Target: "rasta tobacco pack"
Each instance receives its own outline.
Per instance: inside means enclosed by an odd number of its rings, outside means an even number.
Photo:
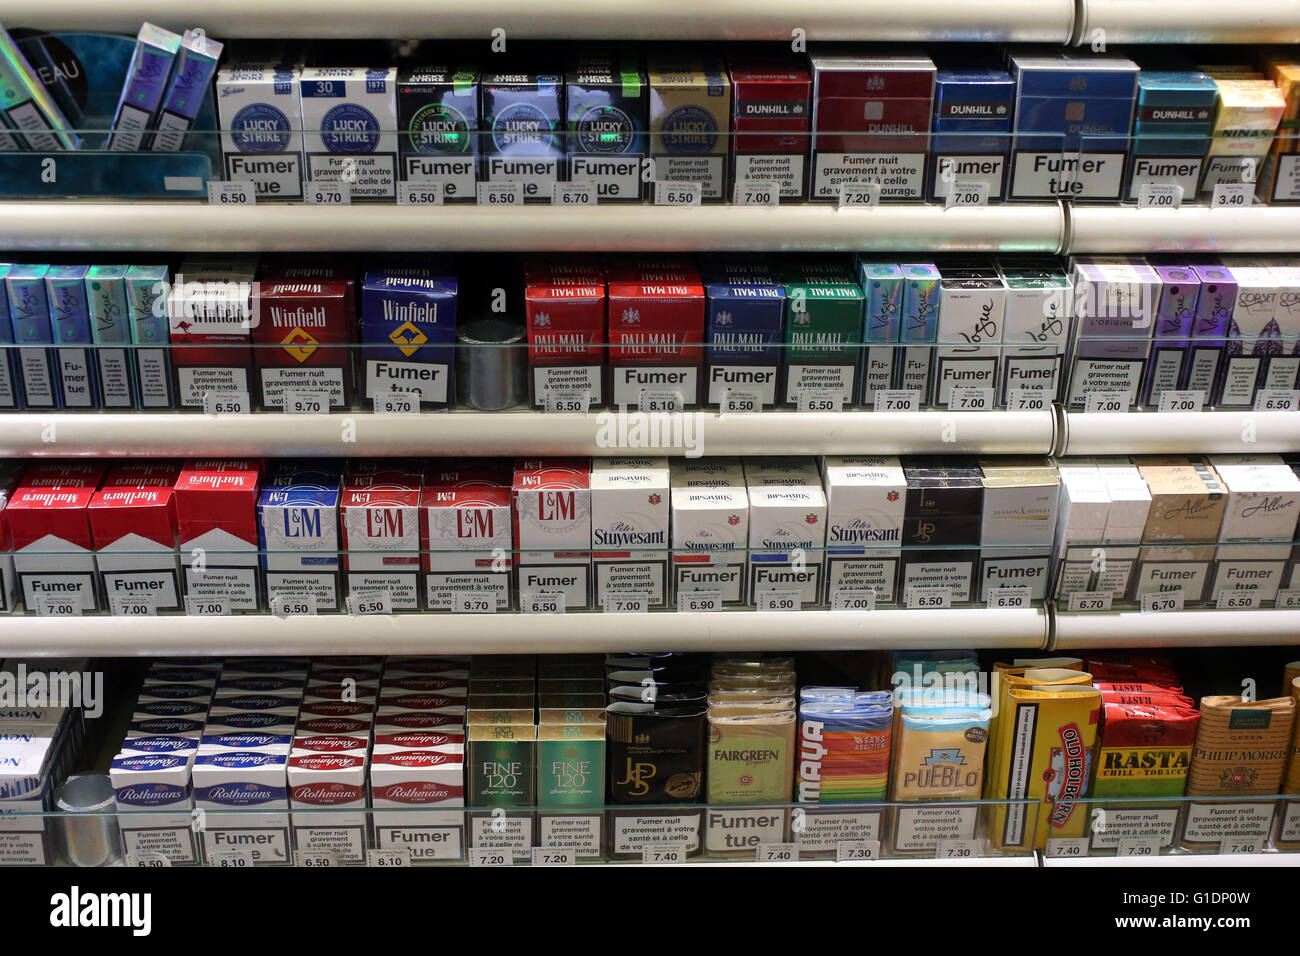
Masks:
[[[528,343],[531,403],[535,407],[546,407],[548,397],[588,397],[590,408],[603,404],[607,303],[604,274],[597,259],[592,258],[563,263],[552,260],[531,260],[525,264],[525,313]]]
[[[479,79],[477,71],[469,67],[417,66],[401,70],[397,79],[398,146],[401,179],[406,182],[440,184],[445,201],[471,201],[475,198],[479,153]]]
[[[636,202],[642,198],[642,162],[646,153],[648,90],[646,78],[634,56],[616,50],[608,52],[584,52],[572,61],[565,76],[565,94],[567,113],[566,149],[569,181],[594,183],[598,202]]]
[[[252,297],[256,322],[253,331],[255,362],[258,369],[260,402],[264,408],[286,408],[288,399],[307,393],[326,395],[326,409],[351,408],[353,385],[352,345],[357,337],[354,283],[331,266],[316,269],[292,267],[265,272]]]

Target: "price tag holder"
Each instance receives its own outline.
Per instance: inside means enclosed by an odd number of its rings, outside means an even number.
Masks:
[[[651,865],[684,863],[687,856],[687,850],[685,844],[650,844],[642,847],[642,863]]]
[[[838,198],[838,208],[842,209],[848,207],[853,208],[874,207],[879,205],[881,193],[880,184],[872,182],[859,182],[841,185]]]
[[[125,594],[109,594],[110,613],[114,616],[140,617],[145,616],[157,616],[157,600],[155,595],[144,593],[129,593]]]
[[[1260,837],[1240,837],[1225,839],[1220,842],[1219,855],[1257,855],[1263,852],[1264,840]]]
[[[497,603],[495,595],[489,592],[456,592],[452,597],[452,610],[457,613],[495,613],[497,609]]]
[[[848,841],[837,841],[836,846],[836,862],[872,861],[881,859],[881,846],[880,841],[852,840]]]
[[[730,414],[760,412],[763,407],[762,397],[758,392],[736,389],[727,389],[720,405],[720,412],[724,414]]]
[[[185,599],[185,606],[187,615],[194,616],[229,616],[231,612],[229,600],[223,597],[211,598],[200,598],[189,594]]]
[[[914,412],[919,410],[921,402],[921,394],[919,390],[894,389],[876,391],[874,401],[874,410],[878,412],[886,411],[891,412]]]
[[[552,205],[569,207],[582,206],[593,206],[598,204],[598,188],[594,182],[586,181],[576,181],[572,182],[558,182],[553,185],[551,199]]]
[[[366,866],[371,867],[394,868],[410,867],[411,863],[410,847],[401,847],[381,849],[375,848],[366,851]]]
[[[1217,594],[1215,604],[1217,610],[1251,610],[1258,609],[1261,605],[1261,599],[1260,592],[1256,590],[1223,590]]]
[[[294,854],[294,865],[300,867],[314,868],[337,867],[341,865],[339,860],[333,851],[317,849],[295,849]]]
[[[796,843],[761,843],[756,846],[755,862],[766,863],[796,862],[799,858],[800,845]]]
[[[951,589],[946,588],[911,588],[907,590],[906,601],[908,609],[927,609],[950,608],[952,601]]]
[[[480,182],[476,184],[476,201],[478,205],[497,207],[516,207],[524,205],[524,193],[523,182]]]
[[[721,611],[723,607],[722,595],[720,590],[701,590],[693,591],[677,592],[677,609],[678,613],[710,612]]]
[[[305,616],[316,616],[318,612],[316,597],[313,593],[296,596],[277,595],[271,598],[270,604],[273,615],[282,617]]]
[[[1164,592],[1149,592],[1141,595],[1141,613],[1159,613],[1171,611],[1180,611],[1184,609],[1184,592],[1179,589],[1174,591]]]
[[[867,589],[833,589],[831,596],[832,610],[843,611],[855,611],[866,612],[875,610],[876,602],[876,591]]]
[[[747,180],[740,181],[735,184],[733,196],[733,205],[742,206],[761,206],[774,207],[780,205],[780,187],[778,183],[770,181]]]
[[[1300,609],[1300,589],[1284,589],[1278,591],[1275,600],[1274,605],[1276,609]]]
[[[493,867],[500,866],[513,866],[513,854],[511,848],[471,847],[469,851],[469,865],[474,866],[489,866]]]
[[[758,592],[756,602],[758,611],[801,611],[801,593],[796,590],[763,590]]]
[[[1046,846],[1046,859],[1076,859],[1088,857],[1088,839],[1084,837],[1067,838],[1063,837],[1048,838]]]
[[[233,182],[209,181],[207,185],[207,193],[208,203],[212,205],[229,206],[251,206],[256,204],[256,191],[255,184],[251,182]]]
[[[233,391],[209,391],[204,393],[203,404],[203,410],[205,414],[249,414],[251,410],[251,403],[247,392]]]
[[[1016,388],[1009,391],[1007,398],[1007,409],[1013,411],[1036,411],[1048,409],[1051,403],[1051,393],[1045,389]]]
[[[208,865],[215,867],[250,868],[254,867],[255,863],[252,851],[244,850],[230,849],[213,851],[208,854]]]
[[[82,616],[82,608],[80,602],[75,599],[49,594],[42,594],[37,596],[36,609],[37,616],[77,617]]]
[[[444,187],[442,182],[433,181],[431,182],[400,182],[397,186],[397,204],[404,206],[444,206]]]
[[[702,182],[669,182],[655,181],[654,186],[654,205],[659,206],[696,207],[701,206],[702,196]]]
[[[649,609],[649,594],[645,592],[619,592],[605,595],[603,601],[605,613],[646,613]]]
[[[523,613],[552,614],[562,614],[566,612],[566,601],[564,593],[547,593],[529,592],[521,596],[520,608]]]
[[[304,191],[305,203],[309,205],[326,205],[331,206],[352,205],[351,187],[349,183],[340,182],[311,182],[306,185]]]
[[[1200,390],[1166,390],[1161,394],[1158,406],[1159,412],[1201,412],[1204,401],[1204,392]]]
[[[576,865],[578,853],[577,849],[572,847],[532,847],[530,862],[532,866],[569,866]]]
[[[374,393],[373,399],[374,411],[376,415],[395,415],[418,414],[420,397],[418,392],[392,391]]]
[[[353,616],[391,615],[393,611],[391,593],[387,591],[369,593],[353,594],[346,598],[348,613]]]
[[[987,609],[1013,609],[1030,608],[1032,601],[1032,588],[1028,586],[1006,586],[989,589],[986,604]]]
[[[979,859],[981,848],[980,841],[972,839],[951,839],[937,841],[934,858],[943,860],[966,859]]]
[[[963,180],[957,180],[949,185],[945,199],[945,208],[976,206],[980,207],[987,206],[989,202],[989,183],[985,181]]]
[[[154,868],[171,868],[170,859],[160,852],[150,851],[135,851],[127,854],[127,865],[131,867]]]
[[[1068,611],[1073,612],[1111,611],[1113,595],[1108,592],[1074,592],[1069,595],[1068,604]]]
[[[585,414],[589,412],[591,397],[590,392],[548,390],[545,396],[544,410],[549,413],[558,413],[565,412],[570,413]]]
[[[667,413],[682,412],[685,403],[682,394],[676,391],[643,389],[639,394],[638,403],[638,411],[645,412],[658,412]]]
[[[1300,408],[1300,390],[1274,389],[1262,389],[1256,393],[1254,404],[1254,411],[1292,411]]]
[[[1155,857],[1159,855],[1160,839],[1152,837],[1141,837],[1137,838],[1124,838],[1119,840],[1117,844],[1117,857]]]
[[[283,398],[282,407],[285,414],[328,414],[330,410],[330,393],[321,391],[295,391],[285,391]]]
[[[1211,209],[1238,209],[1247,208],[1253,205],[1255,189],[1255,184],[1250,182],[1219,183],[1214,186],[1211,201]]]
[[[1087,394],[1084,409],[1086,413],[1102,412],[1117,413],[1125,413],[1129,411],[1130,401],[1128,393],[1116,391],[1094,391]]]
[[[1138,198],[1138,208],[1179,208],[1183,201],[1184,190],[1181,184],[1173,183],[1162,183],[1146,182],[1139,187]]]
[[[985,387],[975,387],[963,386],[953,388],[950,393],[948,405],[949,410],[966,411],[987,411],[993,409],[995,398],[994,389]]]
[[[840,392],[829,390],[807,390],[799,392],[797,410],[801,412],[843,412],[843,397]]]

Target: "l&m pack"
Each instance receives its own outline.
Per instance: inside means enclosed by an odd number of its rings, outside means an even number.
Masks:
[[[861,395],[859,403],[867,409],[873,408],[877,391],[893,389],[905,286],[902,268],[896,264],[864,260],[858,262],[859,285],[864,290],[866,312],[863,357],[860,373],[861,379]]]
[[[380,69],[313,67],[303,69],[300,80],[301,114],[308,179],[314,182],[348,185],[353,199],[391,202],[396,198],[397,144],[396,70],[392,67]]]
[[[135,151],[145,148],[147,133],[155,124],[182,40],[180,36],[146,22],[140,29],[112,126],[112,131],[106,149],[113,151]]]
[[[131,341],[131,325],[127,294],[128,267],[124,265],[98,265],[89,267],[85,279],[91,328],[102,406],[106,409],[131,408],[136,407],[133,350],[128,347]]]
[[[811,400],[815,409],[827,398],[843,407],[852,404],[858,395],[858,375],[862,350],[865,296],[856,278],[845,264],[809,260],[792,262],[782,272],[786,293],[786,353],[782,403],[803,408]]]
[[[678,53],[660,49],[652,52],[648,61],[650,150],[654,165],[654,180],[666,183],[699,182],[702,200],[716,202],[729,201],[727,159],[731,148],[730,130],[732,89],[725,63],[717,54],[709,52]]]
[[[343,475],[338,471],[327,467],[295,474],[293,462],[283,462],[280,471],[271,473],[258,501],[259,533],[269,601],[279,597],[291,599],[313,596],[318,610],[335,610],[339,603],[339,554],[340,544],[339,511]]]
[[[487,182],[518,182],[522,184],[525,201],[549,202],[556,182],[561,180],[561,164],[564,154],[562,139],[564,90],[562,77],[550,72],[484,73],[481,82],[481,125],[488,133],[482,145],[484,153],[484,174]]]
[[[45,280],[50,267],[46,265],[13,264],[9,266],[4,278],[9,311],[5,319],[11,323],[13,343],[28,347],[15,349],[19,369],[25,406],[30,409],[54,409],[59,407],[59,390],[52,350],[33,346],[53,344],[53,333]]]
[[[567,178],[573,182],[586,182],[594,184],[598,202],[636,202],[642,198],[642,161],[646,154],[646,134],[648,118],[648,88],[646,78],[635,55],[616,50],[585,52],[570,63],[565,77]]]
[[[376,463],[351,462],[346,473],[340,503],[339,515],[344,551],[345,593],[358,598],[373,597],[387,592],[392,609],[419,610],[419,574],[421,554],[421,518],[420,511],[422,474],[418,467],[395,461]]]
[[[1176,184],[1182,187],[1184,196],[1189,200],[1196,196],[1210,142],[1217,96],[1214,80],[1199,70],[1143,69],[1138,73],[1137,100],[1129,165],[1125,183],[1124,200],[1139,201],[1142,187],[1147,184]]]
[[[445,201],[474,201],[479,169],[479,76],[477,70],[466,66],[421,65],[402,69],[397,78],[398,149],[402,182],[439,185]]]
[[[755,270],[730,270],[724,262],[705,267],[703,279],[707,301],[705,371],[707,386],[705,404],[713,409],[724,404],[730,392],[732,399],[751,398],[754,410],[777,405],[785,322],[786,292],[777,275],[765,266]]]
[[[928,196],[932,201],[946,199],[951,184],[958,181],[987,183],[989,202],[1000,202],[1005,195],[1014,111],[1015,83],[1005,70],[967,66],[948,68],[941,62],[935,81],[933,159],[929,173]]]
[[[170,273],[166,266],[132,265],[126,271],[127,321],[133,350],[135,381],[140,407],[144,409],[172,408],[173,398],[168,303],[171,290]]]
[[[421,411],[444,410],[454,403],[453,369],[458,287],[456,278],[422,275],[400,270],[367,273],[363,282],[360,327],[364,366],[364,407],[372,409],[376,394],[397,391],[418,393]]]
[[[45,276],[53,337],[57,345],[91,346],[92,342],[91,322],[85,277],[90,267],[84,266],[51,266]],[[94,350],[88,348],[57,348],[54,353],[59,384],[61,406],[68,409],[86,409],[99,407]]]
[[[182,149],[186,136],[209,91],[223,45],[200,32],[187,30],[182,38],[174,67],[162,100],[151,145],[153,151],[177,152]]]

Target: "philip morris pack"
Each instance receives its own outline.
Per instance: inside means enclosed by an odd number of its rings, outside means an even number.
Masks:
[[[204,555],[203,562],[188,561],[185,571],[187,593],[199,600],[224,600],[232,611],[256,611],[260,606],[259,540],[257,510],[262,469],[260,460],[189,459],[184,465],[175,486],[180,545],[186,556],[198,551]]]
[[[289,408],[289,400],[305,393],[326,396],[326,410],[352,407],[353,367],[351,347],[357,336],[353,280],[330,266],[317,275],[308,274],[306,270],[276,271],[263,275],[252,301],[257,321],[253,331],[255,362],[258,371],[260,404],[265,408]]]
[[[567,610],[591,607],[591,518],[590,461],[586,459],[524,459],[516,462],[513,480],[515,511],[515,545],[518,550],[518,589],[522,600],[532,595],[563,594]]]
[[[837,261],[814,260],[794,261],[782,271],[786,292],[786,340],[785,375],[782,398],[785,404],[799,408],[826,409],[821,403],[827,401],[842,407],[852,404],[858,393],[858,371],[864,331],[865,294],[849,268]]]
[[[301,67],[285,64],[247,63],[218,70],[215,88],[225,179],[254,183],[258,198],[301,200],[303,193],[302,116],[299,99]]]
[[[454,403],[453,366],[453,347],[457,315],[457,279],[412,274],[400,272],[367,272],[363,285],[360,330],[365,366],[364,407],[373,408],[375,394],[394,391],[418,393],[421,411],[442,410]]]
[[[396,197],[397,148],[396,68],[376,69],[316,67],[303,69],[300,80],[301,110],[308,178],[313,182],[348,183],[353,199],[391,201]]]
[[[430,610],[454,610],[458,593],[500,611],[512,608],[511,589],[513,559],[511,471],[508,465],[474,462],[450,469],[442,468],[425,475],[420,507],[426,607]]]

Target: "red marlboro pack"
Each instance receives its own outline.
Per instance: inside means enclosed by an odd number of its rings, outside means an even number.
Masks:
[[[229,261],[188,259],[181,266],[168,301],[170,336],[179,405],[186,408],[203,408],[205,395],[210,392],[252,393],[249,374],[252,364],[252,331],[253,319],[251,299],[255,270],[252,260],[232,257]]]
[[[421,471],[399,463],[385,471],[381,467],[383,463],[359,462],[349,465],[340,505],[344,547],[347,553],[344,559],[348,594],[359,596],[388,591],[393,609],[419,610],[420,528]]]
[[[566,609],[587,608],[591,605],[591,524],[590,459],[521,459],[516,463],[513,481],[515,514],[514,539],[518,564],[518,590],[522,602],[534,595],[563,595]]]
[[[169,488],[173,487],[181,472],[182,463],[177,460],[162,460],[144,459],[118,462],[111,467],[103,482],[102,488],[164,487]]]
[[[804,64],[792,57],[767,57],[746,52],[729,59],[734,101],[732,126],[734,133],[733,182],[774,182],[779,185],[781,200],[806,200],[809,149],[810,145],[812,75]]]
[[[95,491],[95,484],[31,485],[24,483],[18,486],[4,510],[14,553],[14,566],[28,612],[63,615],[100,609],[100,601],[95,580],[95,566],[88,508]]]
[[[469,465],[460,468],[434,472],[427,476],[420,503],[421,537],[424,567],[426,607],[431,610],[454,610],[468,602],[490,602],[498,611],[512,608],[510,583],[513,560],[510,473],[497,465]]]
[[[179,610],[183,603],[177,542],[177,520],[175,494],[172,487],[106,487],[95,493],[89,504],[89,516],[104,595],[112,613],[140,613],[135,609],[143,603],[155,610]]]
[[[530,399],[533,406],[546,408],[548,396],[554,396],[561,410],[569,410],[567,402],[587,396],[588,406],[599,406],[604,401],[603,382],[607,317],[605,280],[598,262],[591,257],[570,268],[546,261],[531,262],[525,265],[525,312],[529,347]]]
[[[20,482],[20,487],[66,488],[75,487],[83,487],[98,488],[104,476],[104,467],[100,462],[54,460],[37,462],[25,471]]]
[[[354,280],[337,267],[327,265],[317,269],[290,266],[265,270],[253,296],[255,323],[253,335],[261,401],[265,408],[285,408],[286,395],[291,398],[300,393],[327,393],[329,409],[348,408],[351,404],[354,377],[352,345],[358,340]]]
[[[190,459],[185,463],[174,487],[181,552],[186,556],[186,592],[200,600],[226,600],[231,611],[258,610],[261,591],[258,548],[257,504],[261,482],[262,462],[253,460]],[[201,553],[201,562],[192,556],[197,548]]]
[[[609,401],[616,405],[647,410],[672,410],[675,395],[677,408],[698,406],[705,320],[705,298],[702,280],[694,267],[667,263],[661,269],[650,263],[617,264],[608,270],[610,369]]]

